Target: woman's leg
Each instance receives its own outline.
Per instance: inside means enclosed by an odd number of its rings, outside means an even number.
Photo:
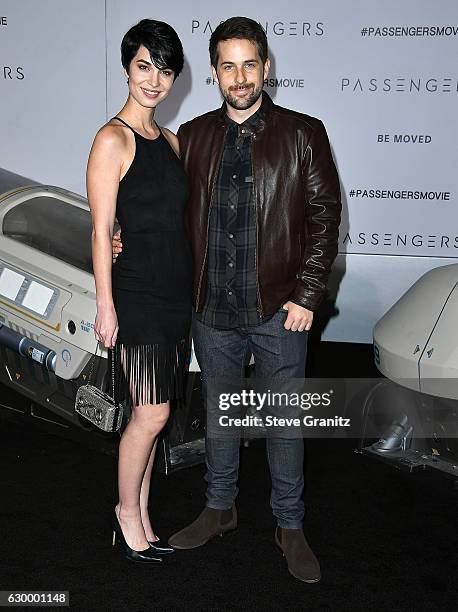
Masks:
[[[157,538],[152,528],[148,511],[148,505],[151,475],[156,451],[158,438],[156,438],[152,448],[145,472],[142,481],[140,495],[140,507],[142,524],[148,541],[156,541]]]
[[[121,438],[119,449],[118,476],[119,500],[116,510],[124,536],[128,545],[135,550],[145,550],[149,545],[142,522],[140,503],[140,493],[143,479],[151,459],[153,445],[157,436],[167,421],[169,414],[169,406],[167,402],[162,404],[136,406],[133,410],[130,420]]]

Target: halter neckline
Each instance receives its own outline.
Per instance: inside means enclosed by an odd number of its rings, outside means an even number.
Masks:
[[[159,136],[153,139],[147,138],[135,130],[125,121],[121,118],[117,116],[116,116],[112,118],[118,120],[131,130],[135,135],[137,135],[146,141],[150,142],[154,142],[161,138],[163,134],[161,128],[157,126],[159,130]]]

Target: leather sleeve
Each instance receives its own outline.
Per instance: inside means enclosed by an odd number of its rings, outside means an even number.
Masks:
[[[331,267],[338,251],[338,230],[340,222],[341,209],[340,186],[337,171],[333,160],[327,133],[322,122],[318,121],[310,138],[305,153],[302,169],[305,194],[306,220],[305,234],[306,240],[298,281],[290,300],[312,311],[316,310],[326,294],[326,286]]]
[[[180,152],[180,156],[182,153],[182,144],[184,147],[183,138],[183,125],[180,125],[177,132],[177,136],[179,144]]]

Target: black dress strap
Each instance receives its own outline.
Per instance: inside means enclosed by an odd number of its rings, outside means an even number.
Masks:
[[[121,118],[117,116],[116,116],[112,118],[118,120],[131,130],[134,134],[136,133],[134,129]]]

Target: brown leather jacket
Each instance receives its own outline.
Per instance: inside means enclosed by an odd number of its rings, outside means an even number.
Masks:
[[[325,129],[321,120],[275,105],[267,94],[263,92],[261,121],[256,127],[253,144],[253,190],[256,209],[257,234],[256,255],[259,297],[262,316],[274,314],[286,301],[291,300],[310,310],[316,310],[325,295],[327,278],[338,247],[338,230],[341,208],[339,182]],[[209,214],[228,125],[224,118],[226,109],[225,102],[221,108],[207,113],[182,125],[178,132],[182,160],[190,180],[191,193],[187,213],[187,221],[193,250],[195,271],[194,294],[196,310],[201,310],[205,293]]]

